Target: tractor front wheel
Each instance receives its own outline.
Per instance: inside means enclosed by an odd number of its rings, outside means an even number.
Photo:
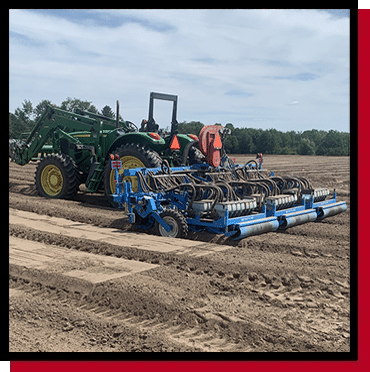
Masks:
[[[35,176],[36,189],[37,189],[39,195],[49,198],[68,199],[72,199],[75,195],[79,187],[77,170],[72,160],[67,155],[61,154],[53,154],[47,156],[40,161],[36,169]]]

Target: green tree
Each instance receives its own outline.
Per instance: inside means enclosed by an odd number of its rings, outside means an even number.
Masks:
[[[55,106],[55,104],[54,104],[49,100],[44,99],[38,103],[33,111],[33,113],[35,116],[35,121],[42,115],[45,110],[47,106]]]
[[[330,130],[325,136],[321,142],[318,148],[317,153],[319,155],[340,156],[345,155],[349,155],[349,136],[347,137],[345,133],[342,133],[336,130]]]
[[[27,132],[28,128],[26,124],[23,120],[21,120],[14,114],[10,112],[9,113],[9,138],[17,139],[20,137],[21,133]]]
[[[181,134],[194,134],[198,136],[201,129],[203,128],[204,124],[198,121],[192,121],[188,123],[188,122],[185,121],[178,124],[178,132]]]
[[[257,153],[262,152],[261,136],[263,132],[263,130],[262,129],[246,128],[247,132],[251,138],[251,143],[249,152],[252,153]]]
[[[23,133],[30,132],[34,124],[33,115],[33,108],[32,104],[30,100],[24,100],[21,107],[15,108],[14,114],[9,112],[9,138],[13,138],[17,139]]]
[[[32,119],[33,113],[33,109],[32,102],[29,100],[25,99],[23,103],[22,104],[22,108],[19,108],[15,109],[15,116],[21,120],[22,120],[27,124],[29,124],[34,121]]]
[[[268,147],[268,152],[266,153],[277,154],[280,152],[282,142],[280,134],[281,134],[281,132],[276,130],[277,129],[269,129],[268,131],[270,135],[269,138],[267,145]]]
[[[313,129],[311,130],[307,130],[302,133],[302,138],[306,138],[313,142],[314,143],[314,147],[315,153],[316,153],[319,146],[325,136],[327,132],[326,132],[322,130]]]
[[[98,111],[94,105],[89,101],[83,101],[79,99],[75,98],[67,97],[61,104],[60,108],[63,110],[76,113],[77,110],[89,111],[93,113],[98,113]]]
[[[101,111],[101,114],[105,116],[113,119],[115,118],[115,114],[112,110],[110,106],[106,105],[106,107],[105,105]]]
[[[294,131],[288,131],[287,134],[289,135],[290,139],[290,144],[291,144],[290,148],[291,154],[296,154],[298,149],[299,144],[301,139],[301,134],[299,131],[298,133]]]
[[[232,123],[227,123],[225,126],[225,128],[227,128],[231,130],[231,134],[233,132],[235,128],[234,127]]]
[[[238,137],[232,134],[227,136],[226,137],[224,141],[224,145],[226,153],[231,154],[240,153],[239,150],[239,142]]]
[[[232,123],[227,123],[225,126],[225,128],[229,129],[231,133],[225,137],[224,142],[224,146],[226,153],[230,153],[229,154],[233,153],[237,153],[238,146],[239,146],[237,137],[235,135],[235,129]]]
[[[342,133],[343,139],[343,149],[345,157],[350,155],[350,133],[346,132],[344,132]]]
[[[307,138],[302,138],[298,146],[298,154],[303,155],[315,155],[315,143]]]
[[[271,153],[270,150],[270,146],[269,146],[271,139],[271,133],[265,130],[264,132],[263,130],[259,138],[258,145],[258,150],[256,151],[263,153]]]
[[[237,137],[239,142],[239,145],[237,150],[236,153],[247,154],[255,152],[255,146],[254,146],[252,137],[247,129],[244,128],[240,130],[237,128],[235,131]]]

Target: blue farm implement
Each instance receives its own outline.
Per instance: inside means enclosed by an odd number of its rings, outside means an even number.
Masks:
[[[137,190],[133,191],[131,182],[122,182],[122,176],[119,170],[122,166],[121,161],[112,157],[111,167],[115,170],[116,192],[112,197],[120,207],[124,207],[131,223],[135,223],[140,229],[149,229],[154,226],[159,235],[173,237],[185,237],[188,231],[206,231],[238,239],[254,235],[271,232],[314,221],[320,221],[327,217],[346,211],[347,207],[345,202],[338,202],[336,192],[330,196],[327,188],[313,188],[306,178],[295,176],[276,176],[261,169],[262,156],[258,153],[259,165],[254,159],[244,165],[236,165],[224,152],[222,142],[227,130],[219,126],[209,126],[202,129],[199,138],[199,148],[206,158],[204,163],[171,168],[165,160],[159,168],[124,169],[123,178],[137,181]]]

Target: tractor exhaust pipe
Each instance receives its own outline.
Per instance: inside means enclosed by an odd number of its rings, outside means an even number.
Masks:
[[[116,103],[116,128],[119,128],[119,100],[117,100]]]

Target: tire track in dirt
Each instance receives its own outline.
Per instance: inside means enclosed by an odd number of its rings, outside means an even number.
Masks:
[[[67,305],[68,315],[71,311],[79,311],[79,318],[86,322],[93,314],[107,322],[114,321],[114,330],[110,331],[109,338],[126,337],[128,328],[148,337],[153,334],[160,337],[167,346],[173,342],[189,348],[181,351],[271,351],[293,350],[298,351],[329,351],[335,343],[336,351],[345,350],[345,341],[343,334],[348,334],[343,331],[341,337],[335,335],[339,324],[348,331],[344,323],[338,317],[335,324],[330,324],[317,321],[315,314],[317,307],[313,306],[309,307],[304,318],[291,308],[283,313],[279,308],[274,307],[275,316],[271,319],[267,319],[265,309],[271,305],[268,301],[268,295],[264,294],[263,303],[258,306],[253,305],[254,299],[243,301],[243,306],[247,307],[252,317],[230,315],[226,312],[210,310],[206,307],[195,308],[184,303],[181,309],[173,310],[169,304],[163,309],[156,308],[156,315],[146,313],[148,302],[152,310],[155,304],[146,299],[144,307],[139,305],[133,296],[129,297],[134,306],[134,310],[127,311],[127,307],[115,307],[115,302],[102,297],[92,298],[76,298],[76,294],[65,292],[58,292],[54,289],[40,287],[32,288],[33,283],[12,283],[19,290],[25,288],[35,296],[52,297],[54,302],[63,298],[63,304]],[[63,315],[67,324],[63,323],[64,327],[74,328],[76,324],[76,318]],[[93,340],[104,339],[101,331],[97,330],[92,334]],[[301,297],[295,297],[295,301],[300,304],[300,309],[304,308]],[[114,292],[105,288],[104,294],[108,293],[110,298],[114,298]],[[141,289],[140,298],[147,295],[148,290]],[[284,324],[286,318],[289,326],[288,330]],[[140,286],[135,277],[136,289]],[[232,303],[236,305],[235,299],[231,299]],[[316,344],[319,338],[320,343]]]
[[[253,258],[255,254],[250,255],[248,261],[252,260],[250,268],[230,262],[224,262],[220,265],[220,257],[203,257],[191,260],[191,257],[184,257],[182,261],[175,258],[171,260],[169,254],[154,257],[149,255],[137,257],[141,261],[147,261],[162,264],[166,267],[151,271],[145,275],[145,284],[140,288],[138,277],[127,279],[123,292],[126,294],[133,290],[141,292],[138,296],[141,307],[136,301],[132,301],[133,293],[125,300],[121,298],[122,288],[117,295],[120,303],[130,301],[136,310],[127,313],[127,308],[124,317],[130,319],[138,317],[139,324],[153,319],[145,312],[148,308],[148,299],[142,300],[148,294],[145,288],[149,288],[149,293],[159,293],[174,297],[174,292],[179,297],[179,291],[184,281],[190,277],[193,282],[189,287],[192,295],[188,294],[186,289],[181,292],[180,307],[174,309],[168,308],[164,315],[157,307],[166,302],[163,297],[154,304],[153,299],[150,305],[150,309],[157,309],[159,328],[168,328],[170,336],[174,333],[178,342],[183,344],[205,349],[215,350],[216,345],[224,351],[225,346],[220,340],[225,339],[224,330],[237,334],[234,338],[227,337],[229,345],[236,344],[229,350],[250,349],[259,349],[259,345],[267,348],[285,344],[287,338],[277,337],[275,322],[268,329],[264,323],[263,336],[245,346],[242,342],[244,336],[238,331],[229,331],[237,326],[238,330],[245,319],[236,317],[228,308],[225,312],[215,311],[214,303],[218,301],[220,297],[227,296],[227,302],[231,300],[236,309],[246,305],[245,296],[253,298],[258,303],[257,308],[271,306],[281,309],[287,308],[292,309],[296,308],[319,309],[320,305],[315,299],[313,292],[317,296],[332,296],[336,299],[341,300],[345,298],[329,279],[324,278],[318,281],[316,273],[311,277],[299,276],[293,277],[291,272],[289,276],[273,275],[269,267],[265,270],[263,266],[266,261],[263,257]],[[113,302],[114,295],[111,290],[104,288],[93,302],[94,311],[99,311],[100,306],[119,307],[117,300]],[[198,298],[212,298],[207,307],[193,310]],[[295,338],[300,334],[307,332],[291,322],[295,331],[292,343],[297,347],[299,343]],[[49,234],[49,236],[40,238],[50,244],[58,240],[58,234]],[[29,238],[34,237],[39,238],[36,232],[30,230],[22,232]],[[241,316],[246,317],[246,313],[263,314],[263,310],[248,311]],[[184,307],[192,311],[181,316],[181,311]],[[222,332],[209,338],[209,327],[213,333]],[[82,248],[83,240],[79,239],[75,244]],[[91,241],[86,240],[85,247],[92,247]],[[258,316],[247,324],[258,322]],[[11,235],[18,231],[14,226]],[[181,318],[185,318],[185,325],[182,324]],[[348,287],[347,283],[338,281],[343,285]],[[282,260],[281,253],[276,259]],[[106,251],[105,254],[112,254],[112,251]],[[349,290],[343,287],[344,294]],[[236,255],[237,260],[244,258]],[[308,287],[310,293],[305,293]],[[64,240],[58,243],[65,244]],[[200,319],[202,326],[198,325]],[[66,242],[69,247],[71,242]],[[189,328],[189,323],[194,325]]]

